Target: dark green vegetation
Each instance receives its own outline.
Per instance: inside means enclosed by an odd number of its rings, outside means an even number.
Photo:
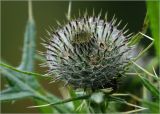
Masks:
[[[158,51],[159,45],[159,36],[158,29],[159,21],[157,17],[159,17],[159,2],[146,2],[146,11],[144,15],[137,13],[139,20],[143,20],[136,25],[132,25],[133,23],[128,22],[132,29],[130,30],[136,32],[140,31],[147,35],[152,36],[153,39],[142,37],[141,33],[136,34],[134,39],[131,44],[134,43],[139,43],[141,47],[145,48],[144,51],[140,49],[141,51],[139,56],[134,59],[139,61],[138,63],[132,62],[133,66],[130,70],[130,73],[126,73],[126,78],[123,79],[117,92],[112,94],[107,92],[107,90],[100,90],[94,93],[87,91],[87,94],[82,91],[77,92],[70,87],[65,88],[61,93],[62,98],[47,91],[47,86],[42,87],[42,83],[40,81],[45,79],[40,73],[35,73],[35,62],[40,62],[44,61],[43,57],[36,54],[36,42],[35,35],[39,32],[36,26],[38,26],[34,18],[36,19],[36,15],[33,16],[32,11],[32,7],[30,3],[28,6],[29,14],[24,36],[22,59],[18,67],[11,67],[14,66],[6,62],[6,58],[12,58],[12,56],[3,57],[5,50],[5,45],[7,44],[2,44],[2,57],[0,65],[0,70],[2,74],[2,81],[6,80],[5,81],[5,85],[8,87],[3,87],[0,94],[0,99],[2,103],[2,112],[10,112],[10,108],[5,107],[6,103],[12,104],[12,101],[16,102],[11,105],[18,111],[20,110],[19,105],[15,103],[23,99],[29,99],[35,103],[23,106],[25,113],[27,109],[27,111],[32,113],[33,110],[37,112],[44,113],[50,113],[55,112],[66,113],[75,112],[73,113],[100,112],[124,112],[129,113],[136,112],[140,113],[142,112],[159,113],[159,101],[160,95],[158,82],[160,81],[159,74],[156,72],[158,68],[159,63],[158,59],[159,55]],[[77,11],[74,11],[78,5],[77,4],[83,5],[88,4],[89,8],[89,2],[84,3],[82,2],[78,3],[74,2],[73,1],[72,6],[71,14],[76,14]],[[131,6],[143,4],[139,7],[145,7],[145,3],[139,2],[133,2]],[[117,9],[128,4],[124,2],[119,2],[117,6]],[[12,44],[12,40],[17,38],[12,38],[6,43],[9,43],[11,47],[15,45],[19,45],[21,43]],[[133,11],[125,14],[137,21],[133,16]],[[96,9],[100,9],[100,6],[104,4],[102,1],[102,3],[94,2],[98,5]],[[68,2],[56,3],[63,6],[68,5]],[[50,86],[56,86],[56,90],[60,85],[56,84]],[[37,110],[30,105],[37,105]],[[59,15],[59,17],[63,16],[64,19],[65,17],[64,13]],[[123,18],[126,22],[128,20],[124,17],[120,17],[119,19]],[[115,13],[113,10],[111,10],[108,14]],[[2,33],[2,43],[5,38]],[[115,9],[111,7],[111,3],[109,3],[110,9]],[[39,13],[45,13],[42,9]],[[148,13],[145,19],[144,18],[146,12]],[[139,24],[141,29],[137,30]],[[43,3],[36,3],[40,5],[43,5]],[[68,96],[66,93],[68,93],[70,97],[68,100]],[[10,50],[10,53],[15,52],[12,50]],[[73,16],[67,15],[68,18]],[[5,2],[1,5],[5,6]],[[139,8],[140,12],[144,9],[140,9]],[[60,21],[65,20],[60,18]],[[147,61],[143,60],[147,58]],[[152,47],[151,50],[148,48]],[[15,4],[11,2],[10,4]],[[23,2],[26,4],[28,2]],[[16,31],[16,26],[14,28]],[[43,69],[43,74],[45,72]],[[151,45],[154,44],[154,47]],[[137,7],[133,7],[133,9]],[[45,26],[43,30],[44,32]],[[34,2],[33,7],[34,9]],[[113,15],[109,16],[112,17]],[[151,52],[154,51],[154,53]]]

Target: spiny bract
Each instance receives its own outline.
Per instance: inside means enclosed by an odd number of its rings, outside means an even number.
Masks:
[[[86,88],[97,89],[108,88],[110,87],[116,90],[117,86],[117,79],[123,75],[127,68],[129,62],[131,58],[130,53],[132,48],[128,46],[129,40],[131,38],[131,34],[125,35],[128,30],[124,31],[125,27],[123,29],[119,30],[116,28],[120,25],[121,21],[116,24],[116,19],[112,18],[111,22],[107,22],[107,19],[100,19],[100,14],[97,16],[85,16],[81,18],[74,19],[64,26],[57,30],[52,33],[51,32],[50,41],[44,44],[47,49],[45,53],[47,61],[47,65],[49,68],[49,74],[54,74],[56,81],[57,79],[64,80],[68,84],[72,85],[76,88]]]

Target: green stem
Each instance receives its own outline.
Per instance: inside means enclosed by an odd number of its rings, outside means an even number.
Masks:
[[[53,103],[50,103],[51,102],[47,100],[42,97],[43,96],[37,95],[38,97],[39,98],[45,101],[49,102],[50,104],[41,105],[37,106],[31,106],[28,108],[34,108],[41,107],[52,106],[66,103],[73,101],[85,99],[89,98],[90,95],[86,95],[74,98],[71,98],[64,100]]]
[[[19,70],[11,66],[6,64],[0,63],[0,66],[2,66],[9,69],[13,70],[17,72],[29,75],[38,76],[44,76],[41,74],[30,72]]]

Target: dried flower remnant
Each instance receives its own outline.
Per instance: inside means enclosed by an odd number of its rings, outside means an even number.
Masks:
[[[47,62],[46,66],[48,66],[49,70],[48,74],[54,74],[56,80],[62,80],[76,88],[86,88],[97,89],[110,88],[117,89],[117,80],[127,71],[129,61],[132,59],[131,55],[132,47],[128,46],[129,41],[132,37],[132,34],[125,35],[129,30],[124,30],[126,26],[119,30],[116,28],[120,25],[121,21],[117,23],[115,18],[113,16],[112,21],[108,22],[106,17],[104,20],[100,18],[101,14],[100,13],[97,17],[93,15],[94,16],[89,16],[85,15],[84,17],[75,19],[71,21],[67,24],[59,29],[51,33],[50,37],[49,42],[45,42],[44,45],[47,49],[45,53],[46,58]]]

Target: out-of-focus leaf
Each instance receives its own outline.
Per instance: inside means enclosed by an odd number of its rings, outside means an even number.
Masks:
[[[35,55],[36,37],[36,29],[35,22],[33,16],[32,5],[32,1],[30,0],[28,2],[28,20],[25,31],[24,37],[24,41],[23,50],[22,59],[20,64],[18,68],[19,70],[32,72],[33,71],[34,71]],[[36,90],[40,92],[41,90],[42,92],[42,88],[36,79],[36,77],[32,75],[28,76],[27,74],[27,76],[23,74],[24,75],[22,75],[25,81],[25,83],[27,83],[31,88]],[[52,109],[50,107],[47,107],[43,108],[39,108],[42,113],[52,113]],[[44,104],[40,102],[39,101],[39,100],[35,100],[36,103],[40,105]]]
[[[56,106],[54,106],[57,111],[61,113],[67,113],[71,112],[70,108],[66,105],[68,104],[62,104],[58,106],[54,105]],[[49,101],[47,102],[51,103],[60,101],[62,99],[60,99],[52,94],[47,92],[46,94]]]
[[[23,54],[22,59],[21,65],[20,65],[19,69],[23,70],[32,71],[33,71],[34,66],[34,62],[35,48],[35,25],[33,20],[29,20],[27,24],[25,33],[24,42]]]
[[[160,78],[156,76],[149,72],[145,69],[133,61],[131,62],[140,69],[149,76],[150,76],[155,79],[155,80],[160,81]],[[137,72],[137,74],[138,74],[138,73]]]
[[[35,37],[36,33],[35,24],[32,13],[32,6],[31,1],[29,1],[28,8],[29,12],[28,13],[29,17],[28,15],[28,21],[27,23],[25,32],[24,37],[24,41],[23,52],[21,64],[20,63],[19,69],[29,71],[33,71],[34,67],[34,63],[35,51]]]
[[[115,100],[114,101],[120,100],[121,102],[125,101],[123,102],[127,102],[122,99],[119,99],[120,96],[122,96],[120,97],[124,96],[122,97],[129,96],[133,99],[141,103],[145,104],[145,106],[149,108],[150,111],[152,111],[152,113],[157,113],[159,110],[159,103],[156,101],[148,101],[147,99],[143,99],[136,96],[132,94],[112,94],[111,96],[111,100]],[[114,96],[119,96],[119,97],[114,98],[116,97]]]
[[[160,1],[158,0],[156,1],[147,1],[147,7],[148,15],[150,20],[150,24],[152,35],[155,41],[154,45],[156,50],[157,55],[160,57],[159,44],[160,42],[159,37],[160,39],[159,32],[159,23],[160,19],[159,21],[160,9]]]
[[[77,97],[77,96],[74,90],[70,87],[68,88],[71,98],[73,98]],[[75,108],[77,108],[81,103],[81,101],[77,101],[73,102]]]
[[[32,88],[27,85],[27,84],[22,81],[17,77],[13,74],[11,73],[6,69],[2,67],[0,67],[0,69],[2,73],[3,75],[4,73],[4,76],[10,80],[12,82],[17,85],[20,89],[25,90],[32,90]]]
[[[145,106],[149,107],[153,114],[154,113],[158,113],[160,110],[159,103],[157,102],[158,103],[154,102],[150,102],[145,100],[142,100],[142,103],[146,105]]]
[[[28,2],[28,19],[25,30],[24,37],[23,51],[22,55],[22,59],[20,65],[18,67],[19,70],[22,71],[26,71],[30,72],[34,71],[35,55],[36,39],[35,41],[36,37],[36,29],[35,22],[33,17],[32,6],[32,1],[30,0]],[[26,83],[27,83],[35,89],[41,88],[40,85],[36,79],[37,78],[32,75],[33,76],[28,76],[28,77],[24,75],[20,76],[23,77]]]
[[[14,92],[12,91],[10,92],[4,93],[0,93],[0,101],[11,100],[21,99],[24,98],[33,96],[34,95],[30,92],[26,91],[19,91],[15,92],[14,90]]]
[[[35,58],[41,62],[44,62],[45,60],[46,59],[42,56],[38,54],[37,55],[36,53]]]
[[[84,102],[83,100],[79,101],[81,100],[75,100],[77,101],[73,101],[73,103],[75,110],[76,113],[86,113],[87,111],[87,109],[85,109],[89,107],[84,107],[82,108],[81,109],[82,105],[84,105]],[[72,90],[74,89],[70,87],[68,88],[71,98],[75,98],[79,96],[77,95],[75,90]],[[82,104],[82,103],[83,103],[83,104]]]
[[[9,92],[14,92],[13,88],[9,87],[10,88],[7,88],[1,91],[0,94],[11,93]]]
[[[43,107],[49,106],[54,105],[52,106],[62,104],[74,101],[79,100],[81,100],[86,99],[90,97],[90,95],[82,95],[84,96],[80,96],[75,98],[71,98],[64,100],[53,103],[47,104],[45,105],[33,106],[28,107],[30,108]]]
[[[154,96],[158,98],[160,97],[160,93],[158,89],[145,78],[143,77],[139,74],[138,76],[139,76],[143,84],[152,94]]]
[[[14,84],[16,84],[16,87],[20,89],[17,90],[28,90],[34,93],[35,93],[35,90],[29,85],[27,84],[29,83],[24,83],[24,80],[22,80],[21,81],[21,77],[20,79],[18,75],[22,76],[23,78],[22,79],[26,76],[30,76],[29,75],[24,75],[24,76],[23,75],[23,73],[26,74],[34,75],[35,74],[31,72],[27,72],[18,70],[11,66],[4,64],[1,63],[0,65],[0,69],[2,73],[8,80]],[[41,100],[36,100],[36,101],[38,104],[39,105],[47,104],[45,103],[46,102],[50,103],[61,100],[56,97],[55,96],[46,94],[47,96],[42,97],[45,99],[45,102],[44,102],[39,101]],[[59,111],[60,112],[69,112],[69,108],[68,110],[67,107],[56,107],[55,105],[55,109]],[[51,112],[51,107],[41,107],[40,110],[44,112],[45,111],[46,113],[50,113],[48,111],[50,110]],[[6,92],[10,90],[8,90],[4,91],[6,90],[3,91]],[[35,97],[37,98],[39,99],[39,97]],[[34,94],[35,96],[37,95],[35,94]]]
[[[19,70],[9,65],[2,63],[0,63],[0,66],[13,70],[17,72],[18,73],[28,74],[26,75],[29,76],[31,75],[34,76],[43,76],[43,75],[36,73],[30,72]],[[11,72],[11,71],[10,70],[10,72]]]
[[[146,67],[146,70],[150,72],[155,72],[153,71],[154,69],[152,68],[158,68],[159,63],[159,59],[156,57],[154,57],[154,58],[150,60],[150,61]],[[157,77],[159,77],[155,75],[157,74],[153,74]]]
[[[126,114],[138,112],[144,110],[148,109],[134,104],[132,104],[121,98],[113,96],[109,96],[109,100],[112,101],[113,101],[127,105],[135,108],[139,108],[138,109],[125,112],[121,112],[123,113],[127,113]]]
[[[2,70],[1,68],[1,72],[5,75],[4,76],[10,80],[14,83],[16,83],[16,85],[19,89],[20,88],[21,91],[19,92],[23,92],[23,90],[26,90],[31,91],[29,92],[34,94],[31,96],[34,96],[38,99],[42,100],[42,98],[45,102],[41,102],[38,100],[35,101],[38,103],[38,105],[42,105],[46,103],[47,102],[50,103],[55,102],[55,99],[51,100],[53,99],[49,99],[45,96],[40,96],[40,94],[36,93],[36,91],[31,88],[31,87],[27,85],[27,83],[22,82],[24,81],[19,80],[19,78],[13,75],[8,72],[6,72],[8,71],[4,69]],[[51,111],[51,108],[52,107],[41,107],[40,110],[44,112],[42,113],[51,113],[51,112],[47,112],[50,110]],[[63,107],[56,107],[54,108],[60,112],[68,112],[64,110],[67,108]],[[8,100],[10,100],[17,94],[13,94],[12,96],[7,95],[9,96],[7,97],[11,97],[11,99],[8,98]],[[5,91],[5,89],[3,93],[7,93],[5,94],[4,95],[8,94],[9,90]],[[13,93],[15,91],[14,89]],[[23,98],[25,98],[24,96]]]
[[[39,109],[40,112],[45,114],[48,113],[53,113],[55,110],[51,107],[43,107],[45,108],[42,107],[40,108]],[[41,100],[37,99],[35,101],[35,99],[33,100],[37,103],[35,104],[42,105],[46,103]]]

